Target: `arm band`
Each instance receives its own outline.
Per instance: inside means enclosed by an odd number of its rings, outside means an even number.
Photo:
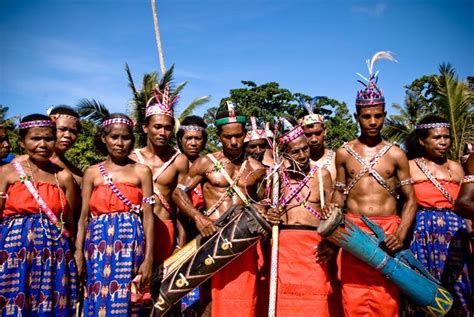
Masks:
[[[188,187],[182,184],[177,184],[177,185],[176,187],[182,190],[186,193],[188,193],[190,190]]]
[[[409,179],[405,179],[400,181],[398,186],[401,187],[401,186],[410,185],[414,184],[414,182],[413,178],[407,178]]]
[[[8,194],[5,192],[0,192],[0,199],[7,199],[8,198]]]
[[[345,193],[344,192],[346,189],[346,184],[345,184],[341,182],[335,182],[333,186],[334,190],[336,190],[340,192],[341,192]]]
[[[145,204],[154,205],[156,202],[154,195],[148,197],[144,197],[142,200],[142,203]]]
[[[462,183],[473,183],[474,181],[474,175],[465,175],[463,179]]]

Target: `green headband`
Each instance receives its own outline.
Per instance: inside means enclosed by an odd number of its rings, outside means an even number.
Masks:
[[[238,116],[221,118],[216,120],[215,123],[216,126],[221,126],[226,124],[235,123],[240,123],[245,124],[246,122],[247,121],[245,116],[239,115]]]

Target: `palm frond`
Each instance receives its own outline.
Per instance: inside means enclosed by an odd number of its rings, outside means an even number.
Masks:
[[[110,113],[106,106],[99,101],[92,99],[82,98],[78,103],[76,107],[79,114],[82,118],[94,121],[98,123],[108,117]]]
[[[178,117],[179,121],[181,121],[186,117],[192,114],[193,110],[202,105],[210,101],[210,96],[208,95],[209,96],[204,96],[196,98],[184,109]]]
[[[138,95],[138,92],[135,85],[131,72],[130,68],[128,64],[128,63],[125,64],[125,68],[127,75],[128,81],[129,81],[128,85],[132,91],[133,94],[136,99]]]

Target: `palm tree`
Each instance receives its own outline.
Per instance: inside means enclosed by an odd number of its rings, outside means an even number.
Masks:
[[[151,4],[154,23],[155,38],[156,40],[157,45],[160,64],[161,72],[162,70],[162,75],[164,75],[166,71],[166,68],[164,59],[164,55],[162,47],[160,32],[157,13],[155,0],[151,0]]]
[[[436,77],[437,86],[436,95],[434,101],[438,114],[446,118],[451,123],[452,137],[452,144],[451,159],[458,159],[462,154],[463,144],[474,142],[474,91],[464,82],[458,80],[455,70],[450,64],[442,63],[439,68],[440,76]]]
[[[130,101],[129,104],[131,108],[131,114],[135,121],[135,131],[138,136],[138,142],[139,146],[146,146],[146,136],[141,129],[145,121],[145,109],[148,101],[153,95],[153,91],[156,87],[161,91],[163,91],[167,85],[170,89],[170,100],[174,99],[183,89],[187,83],[186,81],[175,86],[173,82],[174,78],[174,64],[166,71],[160,80],[156,72],[144,74],[141,89],[137,88],[134,82],[130,68],[127,63],[125,68],[129,82],[129,86],[132,91],[133,97]],[[207,102],[210,100],[210,96],[204,96],[195,99],[188,105],[185,108],[177,118],[180,122],[185,117],[191,114],[194,109]]]
[[[403,106],[395,103],[391,106],[397,110],[398,110],[398,114],[391,115],[387,118],[382,131],[382,135],[391,142],[398,144],[404,144],[408,138],[413,133],[416,124],[423,116],[427,114],[427,109],[420,107],[415,94],[408,92],[405,98],[405,103]]]

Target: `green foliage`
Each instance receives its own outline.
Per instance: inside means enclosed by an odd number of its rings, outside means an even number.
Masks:
[[[94,122],[99,123],[110,115],[110,113],[106,106],[99,101],[92,99],[83,98],[79,102],[77,106],[77,110],[81,118],[94,121]]]
[[[66,154],[66,158],[74,165],[83,170],[89,166],[98,163],[106,158],[96,151],[95,152],[94,140],[97,129],[96,125],[94,122],[87,120],[81,120],[81,124],[84,131],[79,135],[75,144]]]
[[[474,142],[474,118],[473,114],[474,94],[472,88],[466,83],[458,80],[455,70],[450,64],[440,64],[438,75],[423,76],[413,81],[410,85],[406,86],[406,92],[405,105],[402,106],[397,104],[392,106],[398,110],[398,114],[392,115],[387,119],[382,134],[391,141],[403,145],[414,132],[416,123],[429,114],[437,114],[447,119],[451,123],[452,139],[452,149],[449,157],[455,160],[460,157],[464,144]]]
[[[301,93],[292,93],[288,89],[282,88],[275,82],[271,82],[259,85],[252,81],[242,81],[244,87],[230,90],[230,96],[222,99],[218,107],[209,108],[203,117],[209,125],[208,130],[209,140],[206,148],[206,152],[212,152],[217,150],[219,142],[216,131],[218,131],[213,124],[218,108],[226,106],[226,101],[230,100],[236,104],[237,110],[248,117],[254,116],[266,122],[274,122],[276,118],[283,117],[283,116],[297,118],[303,113],[304,109],[299,103],[300,100],[310,101],[311,97]],[[325,115],[329,129],[327,137],[327,143],[330,148],[336,148],[344,142],[354,138],[356,131],[356,125],[349,114],[346,104],[330,98],[324,97],[319,97],[314,106],[314,111],[321,114]]]

